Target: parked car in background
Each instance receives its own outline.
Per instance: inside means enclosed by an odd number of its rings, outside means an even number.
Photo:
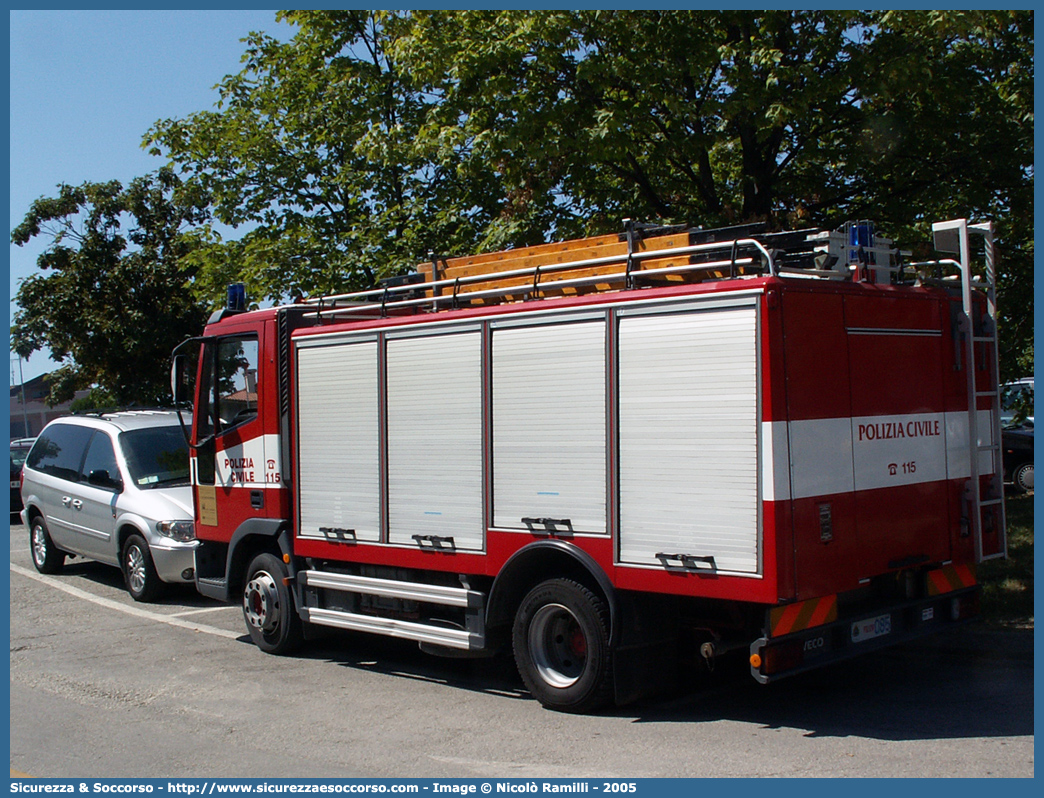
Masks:
[[[13,439],[10,444],[11,486],[10,498],[11,496],[10,512],[14,513],[22,510],[22,503],[20,491],[20,484],[23,465],[35,438]]]
[[[1020,494],[1034,490],[1034,433],[1032,425],[1027,426],[1010,426],[1002,429],[1002,446],[1005,481],[1011,484],[1014,490]]]
[[[193,582],[195,540],[187,445],[175,411],[132,411],[97,415],[64,417],[50,423],[40,434],[26,459],[22,479],[22,520],[29,528],[33,563],[41,573],[60,573],[69,554],[120,567],[131,596],[140,602],[158,598],[165,584]]]
[[[1034,377],[1020,379],[1006,384],[1001,388],[1001,420],[1003,425],[1033,426],[1034,412]]]

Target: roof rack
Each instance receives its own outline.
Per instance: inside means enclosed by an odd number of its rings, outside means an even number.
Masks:
[[[855,222],[835,231],[807,230],[767,233],[763,224],[705,230],[645,225],[624,219],[625,233],[449,259],[432,256],[429,263],[420,264],[416,273],[394,279],[377,288],[305,300],[305,305],[314,307],[318,318],[373,318],[375,314],[433,311],[463,307],[669,284],[768,276],[839,280],[893,281],[893,274],[901,271],[899,252],[891,248],[892,241],[875,236],[870,222]]]
[[[121,415],[134,414],[139,416],[144,415],[156,415],[175,412],[175,408],[158,406],[154,407],[137,407],[130,406],[126,407],[100,408],[94,408],[87,410],[82,410],[74,411],[69,415],[85,417],[98,417],[98,418]]]

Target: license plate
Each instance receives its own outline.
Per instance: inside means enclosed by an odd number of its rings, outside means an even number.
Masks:
[[[888,614],[866,619],[853,623],[851,629],[851,639],[853,643],[857,643],[884,636],[890,634],[892,630],[891,621],[891,616]]]
[[[20,488],[20,485],[19,481],[11,481],[11,487],[12,489],[16,489]]]

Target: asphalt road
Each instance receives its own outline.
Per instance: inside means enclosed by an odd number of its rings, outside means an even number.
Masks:
[[[265,655],[248,642],[239,609],[210,602],[188,588],[175,590],[159,604],[141,605],[128,598],[117,570],[73,559],[60,577],[39,576],[30,563],[26,528],[12,524],[10,579],[10,768],[40,777],[231,778],[244,777],[557,778],[730,777],[1033,777],[1033,633],[993,632],[971,627],[764,687],[753,682],[742,666],[701,676],[683,691],[585,718],[546,711],[526,694],[510,660],[440,659],[424,654],[412,643],[358,634],[339,634],[313,643],[302,656],[282,658]]]

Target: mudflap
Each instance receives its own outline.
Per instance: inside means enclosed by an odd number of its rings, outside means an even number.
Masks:
[[[934,633],[978,616],[979,585],[941,594],[873,608],[793,633],[773,637],[763,636],[750,645],[750,665],[753,678],[763,684]]]
[[[679,684],[678,650],[679,630],[675,623],[665,623],[665,619],[675,619],[679,617],[673,597],[617,591],[616,623],[613,652],[614,692],[615,703],[620,706],[672,689]]]

